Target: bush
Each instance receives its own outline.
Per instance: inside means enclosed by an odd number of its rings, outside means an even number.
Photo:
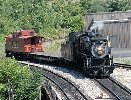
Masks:
[[[0,95],[3,95],[0,98],[0,99],[4,100],[7,99],[8,95],[8,92],[9,86],[12,88],[14,97],[15,100],[32,100],[38,96],[37,87],[40,85],[41,81],[41,74],[40,76],[39,72],[31,71],[29,68],[18,63],[15,60],[11,59],[1,59],[0,66]]]

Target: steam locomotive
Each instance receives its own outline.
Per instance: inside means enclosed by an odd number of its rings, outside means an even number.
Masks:
[[[111,57],[111,53],[110,42],[108,37],[106,38],[99,34],[98,33],[96,30],[92,30],[90,29],[86,32],[75,32],[69,33],[69,34],[66,41],[65,42],[61,44],[61,55],[59,56],[54,56],[50,54],[46,54],[43,49],[42,46],[42,37],[38,36],[34,31],[30,30],[21,30],[14,32],[6,37],[5,52],[7,57],[11,57],[13,56],[18,59],[19,58],[31,60],[36,61],[52,61],[60,63],[61,62],[66,61],[71,62],[79,68],[85,73],[91,76],[108,76],[112,73],[114,69],[113,64],[113,58]]]
[[[110,42],[108,39],[108,37],[106,38],[103,37],[99,34],[94,34],[94,36],[92,32],[77,32],[73,33],[70,33],[68,38],[66,42],[61,45],[61,53],[63,58],[69,61],[71,61],[76,65],[82,69],[85,73],[91,76],[108,76],[112,73],[114,69],[113,64],[113,57],[111,57],[111,53]]]
[[[102,22],[94,23],[93,19],[90,24],[87,31],[85,32],[77,32],[69,33],[69,35],[66,41],[66,42],[61,45],[61,53],[63,58],[74,63],[76,65],[86,74],[90,75],[91,76],[108,76],[112,73],[113,73],[114,68],[113,63],[113,57],[111,55],[111,43],[110,38],[109,36],[105,37],[100,34],[99,31],[103,28],[103,24]]]

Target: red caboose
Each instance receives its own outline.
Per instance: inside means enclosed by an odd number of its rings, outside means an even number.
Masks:
[[[41,37],[37,35],[36,34],[34,31],[30,30],[19,30],[15,32],[14,32],[11,34],[7,36],[6,37],[5,51],[7,56],[10,56],[14,54],[23,53],[29,53],[38,52],[42,52],[42,37]]]

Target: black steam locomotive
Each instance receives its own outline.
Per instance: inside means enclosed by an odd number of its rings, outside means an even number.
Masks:
[[[67,38],[66,42],[61,45],[61,53],[62,57],[67,60],[72,62],[83,70],[84,72],[85,73],[91,76],[108,76],[112,73],[113,73],[114,68],[113,65],[113,57],[111,57],[111,50],[109,38],[107,36],[106,38],[96,32],[97,31],[91,30],[93,31],[83,32],[79,32],[69,33],[68,40]]]

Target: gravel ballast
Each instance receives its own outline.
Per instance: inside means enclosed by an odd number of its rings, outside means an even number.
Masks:
[[[115,79],[124,85],[128,88],[131,89],[131,70],[130,69],[116,68],[115,68],[113,72],[113,74],[111,74],[111,77],[115,78]],[[131,58],[129,57],[125,58],[120,58],[114,59],[114,62],[117,63],[130,64],[131,64]]]
[[[94,81],[88,78],[87,78],[80,73],[75,71],[71,70],[65,68],[57,67],[44,66],[44,67],[53,71],[56,73],[57,73],[68,79],[69,79],[75,84],[80,87],[79,88],[88,98],[88,96],[92,98],[94,100],[99,96],[102,94],[103,96],[103,98],[110,98],[108,94],[103,91]]]
[[[99,87],[97,83],[92,79],[87,78],[79,72],[77,71],[71,70],[66,68],[60,67],[51,66],[45,65],[39,65],[40,67],[44,67],[44,68],[52,71],[61,75],[65,78],[69,79],[70,80],[79,87],[79,91],[80,89],[84,95],[91,98],[91,100],[94,99],[92,100],[97,100],[95,99],[99,100],[98,97],[102,96],[103,99],[102,100],[110,99],[111,97],[104,91],[103,90],[101,87]],[[37,65],[39,64],[35,64],[33,65]]]
[[[124,69],[118,68],[116,68],[113,73],[112,75],[111,73],[111,76],[124,85],[130,89],[131,89],[131,70]]]

